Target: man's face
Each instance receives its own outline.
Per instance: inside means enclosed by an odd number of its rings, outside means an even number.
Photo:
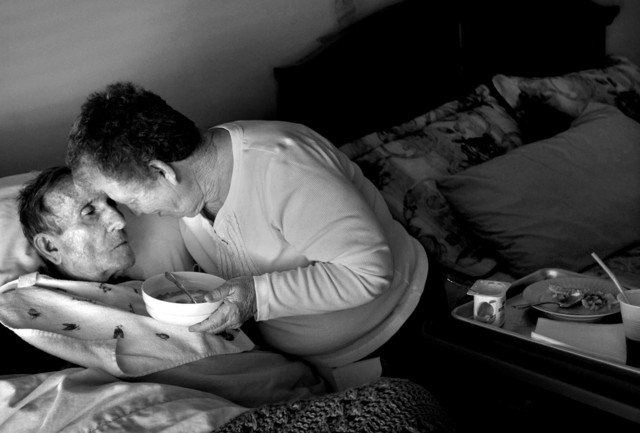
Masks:
[[[56,190],[48,194],[45,199],[47,205],[53,212],[55,221],[62,231],[61,235],[51,234],[51,240],[56,249],[59,263],[55,263],[64,274],[75,279],[91,281],[106,281],[119,275],[134,264],[135,260],[134,254],[127,240],[123,215],[119,212],[112,201],[103,193],[91,192],[77,188],[69,178],[63,181]]]

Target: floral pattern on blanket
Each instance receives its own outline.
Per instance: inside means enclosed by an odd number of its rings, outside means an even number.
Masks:
[[[496,261],[468,231],[463,223],[457,219],[446,200],[438,190],[434,180],[441,176],[455,173],[503,154],[522,145],[517,124],[493,96],[487,86],[481,85],[468,96],[445,104],[410,121],[388,130],[376,132],[344,145],[340,149],[359,165],[364,173],[382,193],[396,219],[403,223],[410,233],[420,241],[431,256],[446,268],[472,276],[480,277],[491,271],[496,265]]]
[[[482,85],[469,95],[449,102],[411,120],[388,129],[373,132],[339,147],[347,156],[359,165],[363,172],[382,193],[394,217],[406,227],[410,234],[419,240],[433,259],[443,266],[447,273],[466,280],[489,276],[498,270],[496,256],[471,234],[463,219],[459,217],[438,189],[436,181],[439,177],[459,172],[497,157],[528,142],[528,138],[523,120],[526,113],[520,100],[522,96],[535,93],[556,110],[570,115],[580,109],[583,103],[594,101],[614,105],[630,117],[640,121],[640,68],[623,56],[609,56],[603,68],[575,72],[556,77],[527,78],[496,75],[492,81],[493,86]],[[632,251],[609,259],[616,269],[640,275],[640,250],[635,255]],[[598,272],[596,267],[586,272]]]
[[[542,97],[546,99],[546,103],[565,113],[574,114],[584,108],[588,102],[592,101],[604,103],[615,106],[628,116],[640,122],[640,67],[625,57],[617,55],[608,56],[606,65],[600,69],[590,69],[553,77],[522,77],[499,75],[493,77],[492,82],[497,91],[505,101],[514,111],[516,118],[523,119],[527,114],[521,103],[523,95]]]

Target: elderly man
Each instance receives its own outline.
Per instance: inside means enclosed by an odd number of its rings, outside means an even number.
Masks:
[[[231,338],[190,332],[187,328],[159,323],[148,316],[140,292],[141,281],[121,281],[123,272],[135,263],[134,254],[127,241],[125,220],[112,201],[101,193],[86,191],[75,186],[69,168],[54,167],[43,171],[22,189],[18,198],[20,219],[26,236],[49,266],[49,275],[31,274],[0,287],[0,322],[30,344],[49,354],[80,366],[99,368],[117,377],[175,385],[211,392],[247,407],[325,393],[325,384],[306,364],[257,348],[242,331],[234,333]],[[34,363],[44,362],[39,371],[48,371],[69,366],[16,340],[14,335],[7,332],[14,357],[23,358],[12,373],[25,373],[17,368],[34,370]]]
[[[134,254],[128,242],[125,230],[125,219],[112,200],[104,194],[92,193],[76,188],[73,182],[70,169],[66,167],[53,167],[46,170],[24,187],[19,196],[19,217],[26,237],[40,255],[49,265],[51,276],[76,280],[106,282],[119,280],[123,272],[134,264],[135,260]]]
[[[19,218],[26,237],[47,265],[47,273],[53,277],[68,279],[105,282],[118,279],[122,272],[134,264],[134,254],[127,241],[124,218],[110,199],[103,195],[90,194],[75,188],[70,171],[66,166],[45,169],[21,190],[18,199]],[[12,348],[13,356],[3,362],[3,373],[41,372],[60,369],[72,365],[57,356],[53,356],[17,339],[14,333],[1,326],[2,340]]]

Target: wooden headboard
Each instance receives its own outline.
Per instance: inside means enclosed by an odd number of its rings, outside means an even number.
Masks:
[[[323,38],[320,47],[295,63],[275,68],[275,76],[278,83],[278,119],[307,124],[339,145],[373,131],[388,127],[409,119],[465,94],[497,73],[526,76],[551,76],[602,65],[605,56],[606,28],[618,14],[619,6],[602,6],[587,0],[501,0],[405,0],[362,19],[340,33]]]

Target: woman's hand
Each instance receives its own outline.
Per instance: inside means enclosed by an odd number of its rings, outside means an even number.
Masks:
[[[211,292],[205,295],[205,301],[210,302],[223,301],[219,308],[206,319],[200,323],[190,326],[189,330],[193,332],[207,332],[216,334],[225,331],[233,329],[238,329],[245,322],[255,315],[257,309],[254,283],[252,277],[239,277],[227,281],[222,285]]]

